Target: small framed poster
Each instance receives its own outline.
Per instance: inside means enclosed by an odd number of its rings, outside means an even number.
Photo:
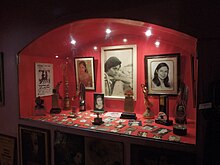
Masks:
[[[11,164],[9,165],[15,165],[16,163],[16,138],[14,137],[9,136],[1,134],[0,135],[0,164],[5,165]]]
[[[35,63],[35,72],[36,88],[36,97],[49,96],[53,94],[53,64],[47,63]]]

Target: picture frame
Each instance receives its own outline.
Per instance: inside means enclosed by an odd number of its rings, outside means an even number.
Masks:
[[[17,147],[17,142],[16,144],[17,140],[16,137],[8,136],[9,135],[0,134],[0,164],[7,165],[5,164],[15,165],[17,160],[17,153],[16,155]]]
[[[85,156],[84,141],[84,137],[82,136],[64,132],[59,131],[55,131],[54,134],[55,138],[54,143],[54,159],[55,165],[68,164],[84,165],[85,163]]]
[[[94,57],[78,57],[74,58],[75,65],[75,69],[76,85],[76,89],[79,89],[80,85],[80,83],[83,83],[85,85],[85,89],[88,90],[95,90],[96,88],[95,80],[94,63]]]
[[[5,102],[5,96],[4,91],[5,93],[4,89],[5,91],[4,86],[4,59],[3,52],[0,52],[0,106],[4,106]]]
[[[94,93],[94,111],[103,111],[104,113],[104,94],[102,93]]]
[[[149,95],[177,95],[178,93],[180,73],[180,55],[181,54],[177,53],[176,54],[172,54],[152,55],[146,55],[144,59],[145,69],[145,81],[147,85]]]
[[[20,158],[20,164],[39,164],[50,165],[51,161],[50,148],[50,131],[46,129],[39,128],[23,125],[19,124],[18,127],[19,142]]]
[[[38,97],[49,96],[53,94],[53,90],[54,86],[53,81],[53,64],[47,63],[35,63],[35,75],[36,93],[36,97]]]
[[[101,64],[102,86],[102,93],[104,93],[105,97],[105,98],[120,99],[124,99],[125,97],[125,93],[129,91],[133,93],[133,99],[136,100],[137,90],[136,84],[137,84],[137,47],[136,45],[120,45],[118,46],[112,46],[102,47],[101,50]]]

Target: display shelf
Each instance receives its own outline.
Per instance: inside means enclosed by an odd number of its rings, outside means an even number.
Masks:
[[[183,136],[178,136],[173,133],[173,126],[166,126],[155,123],[155,119],[146,119],[141,116],[143,115],[137,114],[137,120],[127,119],[120,119],[121,112],[106,112],[100,116],[103,118],[101,119],[105,122],[101,125],[96,125],[92,124],[96,115],[92,111],[78,112],[76,118],[71,118],[72,111],[63,111],[59,114],[47,114],[44,116],[31,116],[22,119],[25,119],[42,122],[46,123],[59,126],[84,130],[91,132],[98,132],[102,133],[134,138],[147,139],[153,139],[159,141],[165,141],[177,143],[189,144],[196,145],[196,128],[195,130],[196,125],[195,121],[189,119],[186,125],[187,127],[187,135]]]

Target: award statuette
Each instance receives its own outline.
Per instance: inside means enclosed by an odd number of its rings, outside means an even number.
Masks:
[[[85,85],[82,83],[80,83],[80,87],[79,98],[79,111],[85,111],[86,110],[85,95]]]
[[[70,110],[71,108],[70,103],[69,92],[69,88],[68,73],[68,62],[66,62],[66,65],[65,63],[63,71],[64,79],[64,99],[63,101],[64,105],[63,109],[66,110]]]
[[[159,108],[160,108],[157,119],[156,118],[155,123],[164,125],[168,126],[173,125],[173,121],[171,120],[169,120],[169,109],[168,96],[166,95],[160,95],[159,102]]]
[[[95,125],[100,125],[104,123],[102,120],[103,119],[99,117],[100,114],[104,112],[99,111],[101,112],[97,111],[94,111],[94,113],[98,116],[96,117],[94,118],[94,122],[91,123]]]
[[[142,84],[141,85],[144,96],[145,111],[143,115],[144,118],[150,119],[154,118],[154,114],[151,110],[151,108],[153,105],[148,99],[148,90],[146,85]]]
[[[59,93],[59,89],[61,82],[62,81],[60,81],[53,90],[52,101],[52,109],[51,107],[50,113],[55,114],[57,114],[61,112],[61,109],[59,105],[59,99],[63,99],[62,98]]]
[[[133,101],[134,103],[133,96],[133,91],[127,91],[125,94],[124,109],[125,112],[134,112],[134,104]]]

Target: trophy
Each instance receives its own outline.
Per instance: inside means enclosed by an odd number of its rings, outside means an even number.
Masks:
[[[154,105],[149,101],[148,96],[148,90],[146,85],[142,84],[141,85],[144,96],[145,111],[143,114],[143,117],[149,119],[150,119],[154,118],[154,114],[151,110],[151,107]]]
[[[69,88],[68,73],[68,62],[66,62],[66,64],[64,66],[64,71],[63,69],[64,77],[64,101],[63,99],[64,103],[63,101],[64,106],[63,109],[65,110],[69,110],[71,109],[70,104],[69,92]]]
[[[103,119],[99,117],[99,115],[104,112],[98,111],[94,111],[94,113],[98,116],[94,118],[94,122],[91,122],[95,125],[100,125],[104,123],[102,120]]]
[[[81,111],[85,111],[86,110],[85,95],[85,85],[82,83],[80,83],[79,99],[79,110]]]
[[[61,109],[59,105],[59,99],[63,99],[62,98],[59,93],[59,88],[62,81],[61,81],[59,82],[58,82],[56,86],[53,90],[52,101],[52,107],[50,111],[50,113],[55,114],[57,114],[61,112]]]

